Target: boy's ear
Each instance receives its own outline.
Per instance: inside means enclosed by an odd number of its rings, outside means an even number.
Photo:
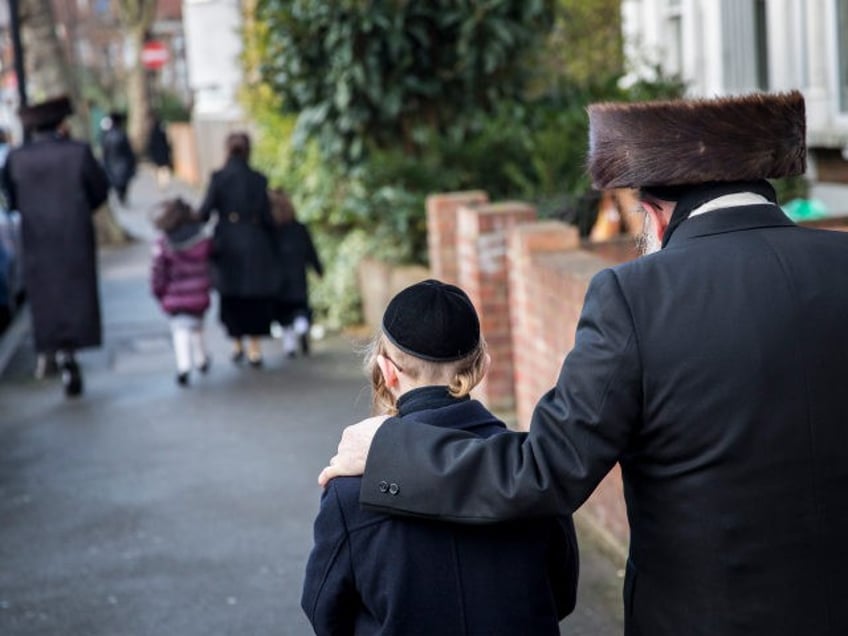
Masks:
[[[483,376],[487,375],[490,369],[491,365],[491,355],[487,353],[486,353],[484,361],[483,370]]]
[[[382,355],[378,355],[376,359],[377,363],[386,385],[390,389],[395,388],[397,385],[399,380],[395,366],[387,358]]]

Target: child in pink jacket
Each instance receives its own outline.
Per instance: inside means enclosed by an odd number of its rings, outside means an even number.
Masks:
[[[206,234],[204,224],[197,218],[189,205],[180,198],[165,201],[154,223],[160,233],[155,242],[153,250],[151,289],[165,313],[169,315],[177,368],[177,383],[182,387],[188,386],[192,364],[202,373],[206,374],[210,365],[210,358],[206,349],[203,333],[203,318],[210,304],[210,289],[211,285],[209,263],[212,247],[211,238]]]

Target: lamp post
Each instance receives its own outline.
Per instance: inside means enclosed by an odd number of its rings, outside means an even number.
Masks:
[[[14,65],[20,105],[20,107],[24,107],[28,105],[23,48],[20,29],[19,4],[19,0],[8,0],[10,19],[10,26],[14,58]]]

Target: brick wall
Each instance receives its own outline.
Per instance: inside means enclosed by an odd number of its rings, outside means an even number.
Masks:
[[[430,195],[426,201],[428,251],[431,275],[441,281],[454,284],[458,283],[457,226],[458,208],[463,207],[474,207],[488,202],[488,195],[482,191],[445,193]]]
[[[493,367],[474,393],[495,412],[512,411],[515,405],[514,392],[512,340],[510,328],[510,297],[508,285],[506,247],[508,233],[513,227],[536,220],[536,213],[533,207],[521,202],[505,202],[496,204],[463,205],[458,208],[456,233],[457,241],[457,282],[468,294],[480,316],[482,331],[487,341],[493,362]]]

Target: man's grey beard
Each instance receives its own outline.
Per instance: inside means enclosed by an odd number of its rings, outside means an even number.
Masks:
[[[637,239],[637,248],[642,255],[648,255],[662,250],[662,244],[656,233],[652,217],[646,212],[641,232]]]

